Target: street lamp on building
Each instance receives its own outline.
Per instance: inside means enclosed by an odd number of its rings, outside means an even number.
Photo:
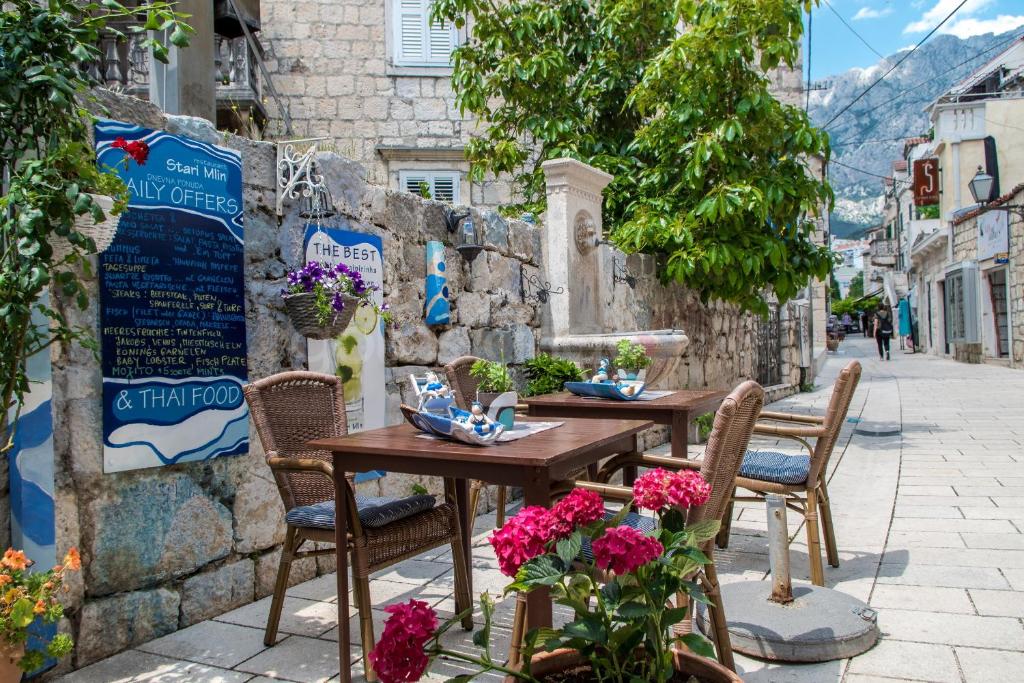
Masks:
[[[969,184],[969,190],[975,202],[980,205],[983,212],[992,210],[1008,212],[1024,218],[1024,206],[1020,205],[1007,205],[987,206],[994,199],[992,196],[995,186],[995,179],[984,171],[980,165],[975,175]]]

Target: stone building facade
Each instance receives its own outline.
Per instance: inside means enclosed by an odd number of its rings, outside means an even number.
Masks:
[[[283,507],[255,434],[248,454],[209,461],[110,474],[103,473],[101,369],[92,352],[75,346],[52,350],[57,554],[75,545],[82,550],[84,571],[72,580],[63,627],[78,641],[74,655],[62,666],[75,668],[270,594],[283,538]],[[397,321],[386,337],[387,421],[400,422],[399,403],[412,402],[406,378],[466,353],[510,361],[520,377],[520,363],[536,355],[545,325],[550,325],[550,308],[522,288],[525,280],[544,279],[543,234],[551,227],[506,220],[489,211],[476,211],[474,217],[482,227],[485,251],[469,265],[449,246],[452,322],[439,327],[423,323],[426,240],[450,242],[442,203],[373,185],[361,165],[332,153],[319,160],[341,219],[346,228],[380,236],[384,244],[385,297],[393,306]],[[108,117],[237,149],[242,155],[245,232],[246,311],[249,379],[306,366],[306,344],[286,318],[280,296],[286,271],[301,262],[305,222],[289,204],[282,219],[275,214],[277,184],[275,145],[218,133],[206,120],[166,116],[150,103],[99,92]],[[634,289],[609,279],[599,283],[598,304],[606,308],[605,331],[668,328],[684,330],[691,342],[670,382],[671,386],[729,388],[754,374],[761,320],[725,305],[703,306],[691,292],[657,284],[651,260],[633,256],[625,265],[637,276]],[[798,320],[789,304],[779,311],[779,391],[792,391],[801,379]],[[359,485],[371,495],[407,495],[415,483],[440,493],[439,481],[391,474]],[[87,281],[91,304],[85,312],[66,306],[70,321],[98,333],[98,282]],[[292,566],[293,583],[334,570],[330,558],[302,559]],[[659,442],[665,433],[652,432],[646,442]]]
[[[267,67],[292,117],[295,137],[327,137],[339,153],[364,165],[372,182],[394,189],[414,190],[420,182],[427,182],[432,196],[461,204],[493,207],[512,200],[510,184],[501,178],[471,184],[467,178],[469,167],[462,150],[480,123],[459,113],[450,81],[449,52],[467,36],[453,27],[431,27],[427,21],[431,0],[298,0],[262,0],[262,42],[265,46]],[[795,106],[803,106],[802,61],[792,69],[780,69],[769,75],[777,98]],[[279,132],[280,118],[270,125],[275,136]]]

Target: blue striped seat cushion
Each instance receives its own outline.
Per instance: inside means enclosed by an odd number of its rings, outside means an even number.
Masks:
[[[364,527],[379,528],[413,515],[433,509],[436,503],[435,497],[430,495],[416,495],[403,498],[369,497],[356,495],[355,499],[360,521]],[[317,504],[297,507],[289,511],[286,516],[287,523],[294,526],[328,529],[333,529],[335,525],[335,500],[329,500]]]
[[[748,450],[745,455],[739,473],[741,477],[782,484],[794,485],[806,482],[809,473],[810,461],[809,455],[788,455],[780,452],[756,450]]]
[[[620,525],[632,527],[639,530],[647,534],[654,532],[657,528],[657,520],[651,517],[642,516],[634,512],[629,512]],[[580,554],[586,561],[593,561],[593,556],[590,539],[584,537]],[[619,511],[607,510],[604,519],[609,520],[616,515]]]

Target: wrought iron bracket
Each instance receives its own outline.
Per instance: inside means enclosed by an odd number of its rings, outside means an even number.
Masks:
[[[324,177],[319,173],[316,161],[317,143],[328,138],[316,138],[282,141],[277,144],[277,188],[276,211],[278,216],[284,216],[284,199],[296,199],[301,196],[308,198],[313,196],[314,191],[323,187]]]
[[[456,210],[449,207],[445,207],[444,214],[444,219],[448,233],[456,233],[459,227],[459,223],[463,220],[469,217],[471,213],[469,209]]]
[[[551,295],[557,295],[565,293],[564,287],[560,286],[557,290],[553,289],[551,283],[546,281],[541,281],[537,274],[526,275],[525,268],[521,268],[521,295],[523,303],[529,301],[533,301],[540,304],[547,304]]]
[[[616,256],[613,260],[613,283],[621,283],[625,284],[631,289],[635,289],[637,282],[637,277],[626,267],[624,260],[620,263],[620,261]]]

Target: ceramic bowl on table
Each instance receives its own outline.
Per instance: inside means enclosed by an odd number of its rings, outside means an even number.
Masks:
[[[401,409],[407,421],[418,429],[428,434],[472,445],[484,446],[493,444],[504,431],[504,426],[496,421],[477,424],[471,422],[472,414],[453,407],[449,408],[448,415],[424,411],[420,411],[402,404]]]
[[[644,391],[644,383],[623,382],[617,383],[609,382],[565,382],[564,388],[577,396],[600,398],[615,400],[629,401],[636,400]]]

